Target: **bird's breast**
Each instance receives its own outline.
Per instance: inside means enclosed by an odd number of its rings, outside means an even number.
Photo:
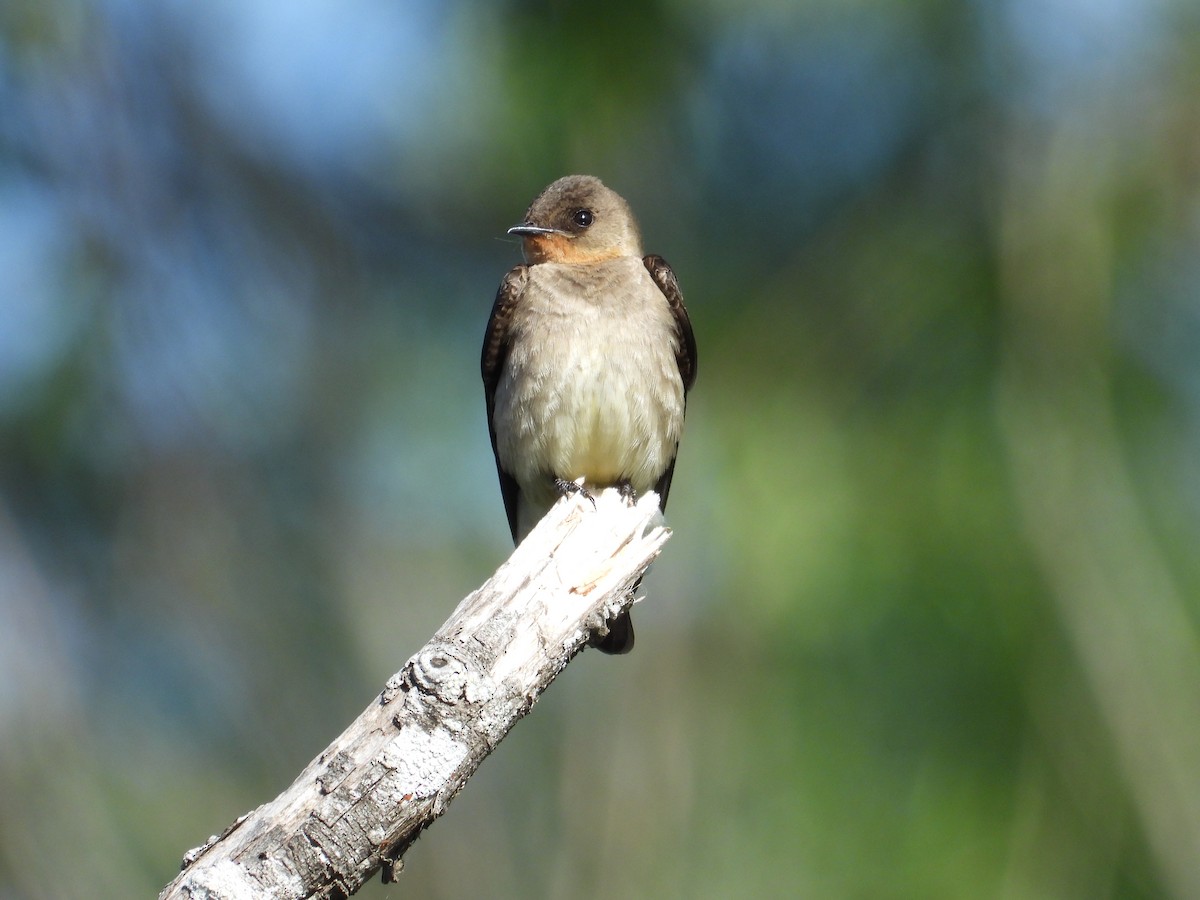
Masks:
[[[674,321],[664,299],[637,259],[636,265],[620,269],[610,278],[589,278],[559,271],[570,267],[536,266],[512,323],[512,341],[496,393],[493,419],[501,465],[526,489],[553,476],[604,485],[627,479],[639,492],[651,489],[673,459],[682,429],[684,398],[676,357]]]

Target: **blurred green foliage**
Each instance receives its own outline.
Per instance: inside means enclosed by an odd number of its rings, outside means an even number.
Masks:
[[[285,787],[510,549],[483,418],[477,351],[495,287],[520,253],[504,233],[543,185],[569,171],[599,174],[639,212],[648,250],[667,256],[679,274],[699,340],[701,367],[672,494],[673,539],[648,583],[632,657],[578,659],[409,855],[397,885],[368,885],[365,897],[1200,897],[1200,142],[1200,15],[1186,0],[931,2],[420,2],[137,4],[112,0],[11,0],[0,14],[0,898],[149,896],[170,880],[184,851]]]

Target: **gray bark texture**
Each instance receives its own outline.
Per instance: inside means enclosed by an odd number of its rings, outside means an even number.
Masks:
[[[396,673],[369,707],[305,769],[289,788],[184,856],[182,872],[160,893],[160,899],[340,898],[352,895],[380,868],[388,881],[401,869],[401,857],[425,827],[439,817],[476,768],[595,633],[603,633],[607,622],[633,602],[631,591],[669,537],[652,492],[632,504],[612,488],[590,500],[577,494],[561,500],[487,583],[465,598],[435,636]]]

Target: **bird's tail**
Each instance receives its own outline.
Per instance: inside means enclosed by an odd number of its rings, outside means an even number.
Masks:
[[[610,622],[608,633],[603,637],[595,640],[593,645],[602,652],[612,655],[619,655],[628,653],[633,649],[635,638],[630,612],[624,612]]]

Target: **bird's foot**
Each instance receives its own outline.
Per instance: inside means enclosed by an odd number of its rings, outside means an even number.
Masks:
[[[595,508],[596,504],[595,498],[580,483],[571,481],[555,476],[554,481],[555,486],[561,497],[575,494],[579,494],[590,502]]]
[[[620,496],[631,505],[636,505],[638,498],[637,492],[628,480],[623,480],[617,483],[618,492]]]

